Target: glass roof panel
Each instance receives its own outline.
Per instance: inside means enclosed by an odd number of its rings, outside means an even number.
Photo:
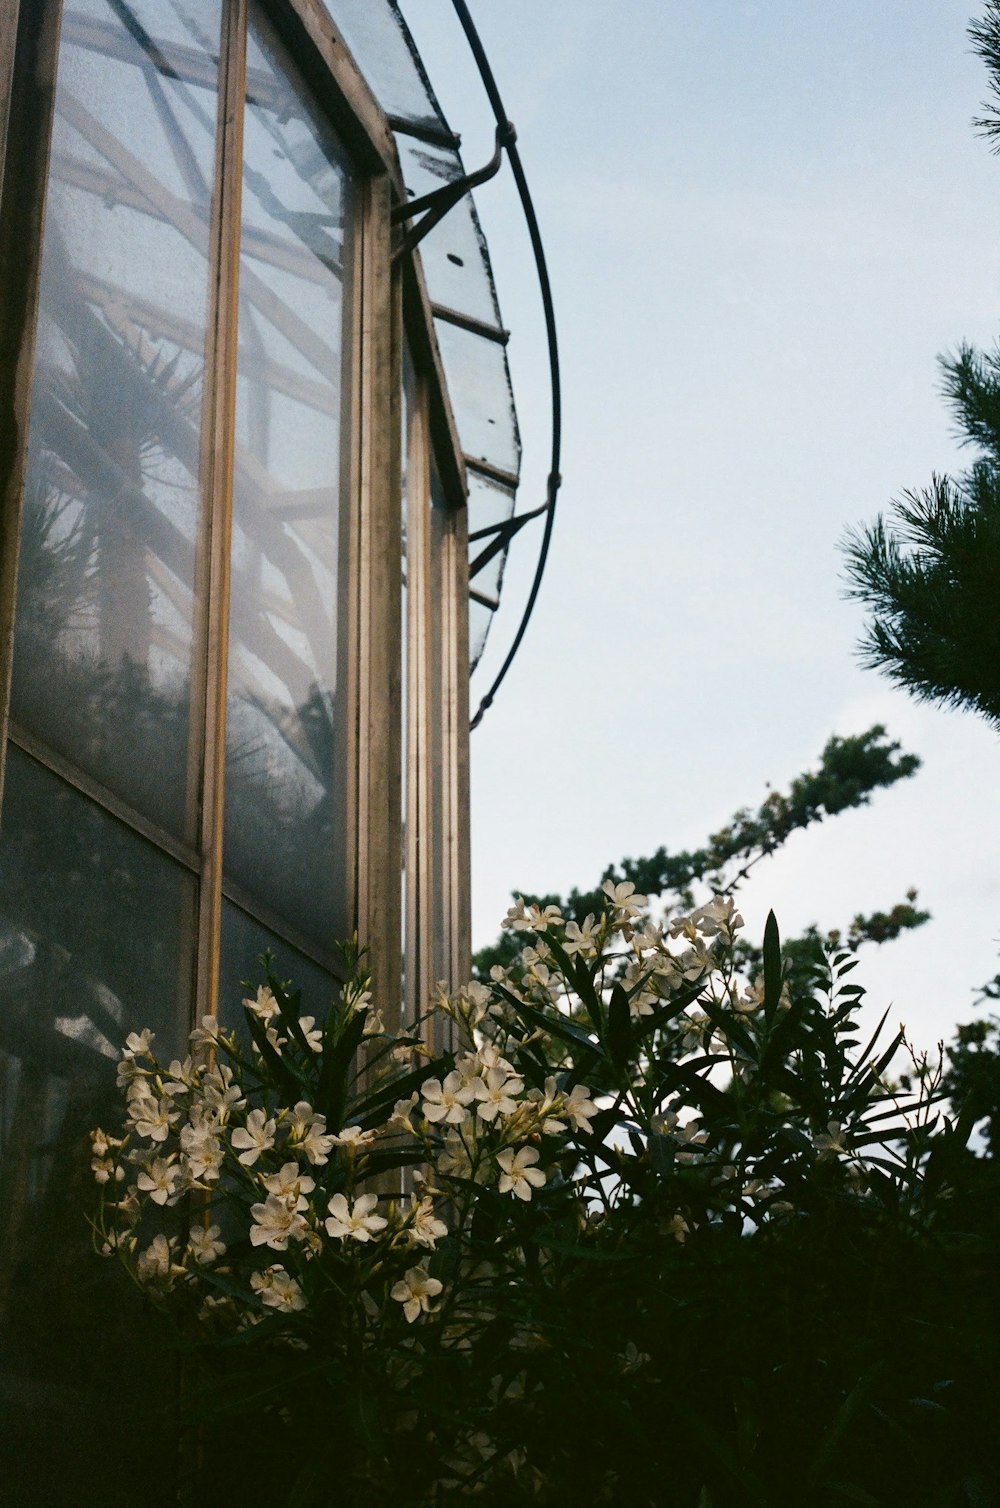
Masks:
[[[434,323],[462,447],[467,455],[515,475],[519,469],[520,443],[505,350],[501,345],[440,319],[435,319]]]
[[[469,608],[470,672],[475,669],[483,652],[493,616],[493,610],[470,597]]]
[[[326,0],[326,7],[385,113],[426,129],[441,130],[445,124],[427,86],[403,21],[396,8],[383,0]]]
[[[514,489],[470,470],[468,474],[468,484],[469,534],[473,535],[482,529],[509,519],[514,511]],[[489,541],[472,539],[470,543],[470,560],[474,559]]]
[[[501,320],[485,241],[471,195],[466,195],[421,242],[419,250],[432,300],[499,328]],[[405,182],[415,198],[438,189],[462,176],[464,169],[456,152],[408,139],[399,139],[398,144]]]
[[[327,9],[385,113],[392,118],[404,181],[411,198],[419,198],[463,177],[466,170],[456,146],[419,139],[450,134],[396,0],[325,0]],[[520,463],[520,440],[504,344],[437,317],[435,327],[460,443],[465,454],[516,478]],[[418,249],[431,302],[498,331],[503,328],[489,255],[471,194],[465,195],[423,239]],[[471,588],[487,601],[470,600],[470,654],[473,667],[480,657],[498,597],[507,550],[503,550],[478,575]],[[514,488],[469,471],[469,532],[510,517],[514,503]],[[489,540],[470,543],[470,562],[475,560]]]

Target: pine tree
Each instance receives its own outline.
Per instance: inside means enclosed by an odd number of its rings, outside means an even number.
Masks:
[[[956,477],[933,476],[929,488],[907,492],[892,504],[889,521],[880,514],[872,524],[848,533],[845,543],[850,596],[862,601],[871,612],[860,647],[863,664],[879,670],[920,699],[976,711],[1000,729],[1000,347],[984,354],[963,343],[955,356],[943,356],[944,391],[958,421],[960,439],[978,452],[970,468]],[[974,125],[1000,153],[1000,0],[989,0],[983,18],[968,27],[974,49],[988,66],[990,95]]]

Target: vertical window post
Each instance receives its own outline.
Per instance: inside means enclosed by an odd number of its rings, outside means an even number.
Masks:
[[[0,395],[0,466],[0,808],[2,801],[13,655],[13,633],[23,505],[26,440],[30,410],[41,265],[41,251],[53,118],[58,47],[62,8],[61,0],[6,0],[0,18]]]

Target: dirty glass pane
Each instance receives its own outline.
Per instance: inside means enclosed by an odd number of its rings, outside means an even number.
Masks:
[[[8,753],[0,858],[0,1300],[1,1496],[5,1504],[134,1504],[137,1480],[156,1506],[171,1504],[173,1370],[156,1331],[121,1271],[93,1254],[85,1217],[96,1205],[87,1132],[99,1123],[111,1129],[122,1112],[114,1078],[117,1054],[128,1032],[150,1026],[168,1060],[186,1035],[190,995],[194,879],[12,745]]]
[[[344,719],[339,605],[344,587],[341,494],[348,456],[341,440],[349,349],[352,182],[339,142],[312,106],[306,91],[259,5],[250,8],[252,76],[245,119],[231,594],[224,871],[298,930],[327,948],[342,925],[344,878],[338,866],[344,835]]]
[[[466,194],[420,242],[419,251],[432,301],[459,311],[497,328],[502,326],[486,245],[471,196]],[[405,183],[415,199],[434,191],[462,177],[464,169],[456,151],[401,138],[398,145]]]
[[[192,838],[197,814],[189,773],[199,764],[191,715],[192,669],[199,635],[198,564],[202,535],[200,476],[209,265],[208,244],[214,166],[219,18],[218,0],[198,4],[195,22],[183,22],[192,9],[171,3],[144,6],[142,24],[124,25],[121,6],[91,0],[85,9],[68,7],[59,61],[52,167],[49,183],[19,585],[12,711],[14,718],[179,837]],[[184,38],[184,67],[174,68],[161,47],[161,23],[168,26],[171,48]]]
[[[437,318],[434,322],[461,445],[465,454],[517,475],[520,458],[520,444],[505,351],[501,345]]]
[[[385,113],[428,128],[440,127],[443,123],[424,76],[411,48],[408,31],[398,11],[385,0],[325,0],[326,7]]]

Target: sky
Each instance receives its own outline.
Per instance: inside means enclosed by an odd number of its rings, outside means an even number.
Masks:
[[[691,846],[816,762],[827,739],[881,724],[924,763],[916,777],[791,841],[740,893],[749,933],[759,937],[771,906],[783,931],[846,925],[856,912],[890,908],[913,885],[934,920],[908,938],[863,954],[870,1015],[886,1009],[926,1048],[974,1015],[975,988],[1000,969],[999,750],[997,735],[976,717],[919,705],[856,660],[862,609],[845,599],[840,542],[846,527],[872,518],[904,490],[968,463],[941,395],[937,356],[964,340],[990,347],[1000,334],[1000,164],[970,125],[986,92],[986,74],[965,36],[972,0],[470,0],[522,153],[545,242],[556,305],[564,392],[563,484],[549,564],[529,633],[494,705],[472,737],[473,943],[491,940],[513,892],[592,887],[621,856]],[[549,449],[549,388],[541,304],[509,171],[476,193],[494,264],[524,442],[522,510],[543,501]],[[492,155],[492,118],[449,0],[401,2],[469,168]],[[471,692],[477,706],[512,638],[533,571],[539,535],[531,525],[511,550],[501,610]]]

